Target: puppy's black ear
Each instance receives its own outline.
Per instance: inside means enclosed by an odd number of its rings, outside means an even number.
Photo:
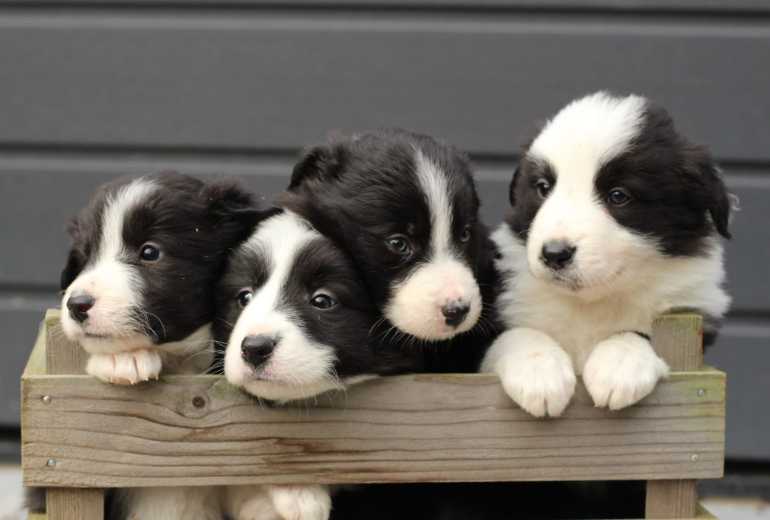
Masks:
[[[67,261],[60,275],[60,289],[65,290],[75,280],[82,270],[85,264],[85,256],[80,247],[82,242],[80,221],[76,218],[71,221],[67,229],[72,239],[73,243],[68,256]]]
[[[220,180],[209,183],[204,186],[202,194],[207,208],[207,213],[226,240],[237,243],[247,238],[257,224],[266,218],[275,214],[275,210],[265,210],[258,203],[253,195],[234,180]]]
[[[316,146],[307,151],[301,158],[298,163],[294,166],[288,190],[293,191],[308,182],[315,180],[328,180],[338,175],[342,165],[344,156],[344,148],[340,145],[331,144],[333,145],[326,145]]]
[[[512,207],[515,205],[515,189],[517,181],[520,171],[520,166],[517,166],[514,172],[511,180],[509,186],[509,201]]]
[[[729,226],[731,207],[730,197],[720,172],[707,150],[701,147],[693,146],[686,151],[686,171],[691,177],[695,178],[703,191],[703,198],[715,229],[721,235],[726,238],[731,238]]]

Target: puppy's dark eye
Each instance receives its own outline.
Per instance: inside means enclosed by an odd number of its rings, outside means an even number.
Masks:
[[[249,289],[243,289],[238,293],[237,298],[238,303],[241,308],[245,308],[253,298],[253,291]]]
[[[409,256],[412,252],[412,248],[411,244],[406,236],[399,234],[395,234],[397,235],[392,235],[386,239],[386,244],[391,251],[399,255],[404,256]]]
[[[311,305],[321,310],[327,310],[337,305],[337,302],[334,297],[327,293],[322,291],[318,291],[314,293],[310,301]]]
[[[539,178],[535,183],[535,187],[539,195],[542,199],[546,198],[552,189],[552,185],[551,182],[544,178]]]
[[[611,204],[615,206],[620,207],[626,205],[633,199],[629,193],[626,189],[617,187],[610,190],[607,195],[607,201]]]
[[[161,252],[159,247],[153,243],[146,243],[140,247],[140,257],[142,261],[149,262],[153,262],[159,260],[161,256]]]
[[[466,225],[463,229],[461,234],[459,238],[460,242],[465,243],[469,241],[471,239],[472,229],[470,225]]]

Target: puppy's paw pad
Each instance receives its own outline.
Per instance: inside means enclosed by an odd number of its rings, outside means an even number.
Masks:
[[[508,395],[527,412],[537,417],[559,417],[568,405],[574,393],[576,382],[576,378],[569,355],[558,347],[550,348],[534,348],[522,355],[518,355],[506,360],[503,370],[500,374],[503,387]]]
[[[331,498],[327,488],[320,486],[274,486],[271,490],[274,506],[282,520],[327,520],[331,512]]]
[[[647,340],[633,333],[624,333],[612,337],[598,344],[589,357],[583,371],[584,383],[596,406],[618,410],[635,404],[653,391],[659,379],[666,377],[669,371],[668,366],[654,351]]]

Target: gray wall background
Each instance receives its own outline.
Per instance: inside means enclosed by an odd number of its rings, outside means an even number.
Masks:
[[[324,140],[328,133],[395,125],[438,135],[470,152],[475,160],[487,223],[498,224],[507,205],[506,191],[518,147],[537,124],[571,98],[602,88],[646,94],[669,107],[686,135],[711,147],[722,164],[731,190],[741,197],[742,211],[734,216],[734,239],[728,246],[729,284],[735,303],[718,345],[708,353],[709,362],[729,371],[728,455],[736,459],[770,460],[770,378],[770,153],[770,3],[760,0],[475,0],[291,0],[280,3],[256,0],[0,1],[0,332],[0,427],[18,425],[18,378],[44,308],[57,305],[57,278],[68,248],[63,226],[98,184],[119,175],[149,173],[166,167],[201,175],[235,175],[268,198],[284,187],[295,155],[302,146]]]

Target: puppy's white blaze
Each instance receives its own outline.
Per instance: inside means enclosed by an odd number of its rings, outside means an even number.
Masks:
[[[140,348],[146,348],[152,345],[151,339],[137,330],[133,311],[141,306],[142,281],[134,269],[124,258],[123,230],[126,214],[138,205],[157,188],[156,184],[145,179],[139,179],[124,186],[106,200],[101,223],[101,234],[98,253],[94,261],[90,262],[66,290],[62,299],[62,309],[61,320],[64,332],[71,339],[79,341],[86,350],[92,353],[111,353]],[[75,292],[86,292],[95,298],[95,303],[89,314],[87,322],[82,326],[74,321],[66,310],[67,299]],[[84,333],[108,338],[89,337]]]
[[[452,204],[449,198],[449,187],[446,175],[418,149],[415,153],[416,171],[417,177],[427,202],[431,217],[431,237],[432,257],[437,258],[449,257],[453,256],[452,245]]]
[[[392,298],[385,310],[385,315],[398,329],[422,339],[433,341],[448,339],[473,327],[481,314],[481,295],[472,271],[456,254],[452,232],[452,204],[450,198],[451,188],[444,173],[418,149],[415,153],[416,173],[420,187],[425,197],[431,218],[430,250],[426,262],[418,267],[403,281],[394,287]],[[447,326],[440,308],[457,300],[469,305],[470,309],[463,322],[456,327]]]
[[[242,246],[257,251],[261,256],[269,255],[269,276],[264,285],[256,291],[252,299],[240,315],[230,336],[225,356],[225,375],[230,383],[244,388],[254,395],[268,399],[282,401],[306,397],[343,386],[333,374],[333,366],[336,359],[333,347],[315,342],[305,334],[301,324],[291,312],[280,308],[282,292],[291,275],[297,255],[305,245],[321,235],[292,213],[285,212],[269,219],[261,224],[257,232]],[[269,334],[279,340],[272,356],[258,374],[241,357],[241,344],[247,335]]]
[[[614,97],[606,92],[599,92],[574,101],[561,110],[545,127],[530,146],[529,153],[535,156],[547,159],[556,171],[556,175],[568,168],[573,179],[576,171],[592,179],[599,167],[625,150],[636,136],[642,123],[647,101],[641,96]]]

